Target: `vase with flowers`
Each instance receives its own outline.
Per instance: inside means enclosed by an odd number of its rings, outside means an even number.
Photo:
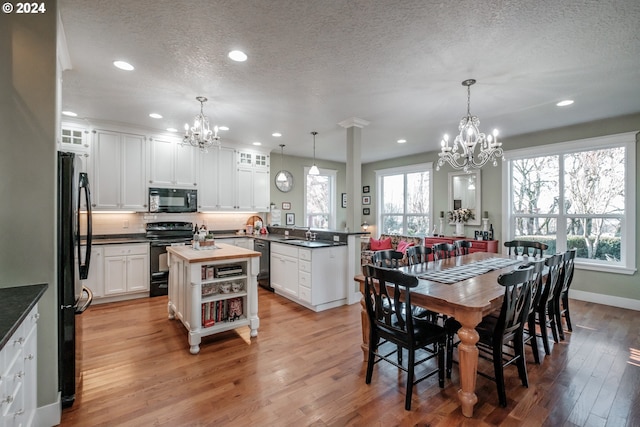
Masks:
[[[475,216],[472,210],[465,208],[460,208],[448,212],[448,217],[450,222],[454,222],[456,227],[455,236],[464,236],[464,224],[470,219],[475,219]]]

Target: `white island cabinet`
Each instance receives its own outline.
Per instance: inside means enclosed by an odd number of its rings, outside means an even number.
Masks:
[[[198,354],[202,337],[249,325],[251,337],[255,337],[259,326],[257,288],[257,275],[259,271],[259,252],[217,242],[217,249],[195,250],[190,246],[173,246],[167,248],[169,259],[169,301],[168,305],[169,319],[179,319],[188,331],[188,339],[191,354]]]
[[[314,311],[321,311],[346,304],[347,288],[345,281],[347,266],[347,246],[343,245],[322,247],[310,249],[282,243],[271,243],[271,260],[270,265],[271,285],[276,293],[286,297]]]

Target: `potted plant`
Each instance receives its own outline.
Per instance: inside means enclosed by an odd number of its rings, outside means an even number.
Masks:
[[[450,222],[454,222],[456,227],[455,236],[464,236],[464,224],[470,219],[475,219],[475,216],[472,210],[465,208],[460,208],[448,212],[448,217]]]

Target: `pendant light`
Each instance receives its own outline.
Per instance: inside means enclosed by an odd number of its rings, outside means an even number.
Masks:
[[[287,178],[284,172],[284,168],[283,151],[285,144],[280,144],[281,152],[281,169],[276,178],[277,182],[283,182],[287,180]]]
[[[318,133],[319,132],[313,131],[311,133],[313,136],[313,166],[309,169],[308,174],[309,175],[319,175],[319,170],[317,166],[316,167],[315,152],[315,138]]]

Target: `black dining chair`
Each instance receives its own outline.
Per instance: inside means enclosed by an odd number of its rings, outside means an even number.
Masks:
[[[566,321],[568,330],[572,332],[572,328],[569,310],[568,292],[573,279],[574,266],[577,249],[572,249],[565,252],[563,258],[563,265],[559,282],[554,300],[554,310],[555,321],[560,339],[563,340],[565,339],[562,322],[563,315]]]
[[[466,255],[469,254],[469,250],[472,246],[472,242],[471,242],[467,240],[456,240],[455,242],[454,240],[455,250],[456,256]]]
[[[543,243],[534,241],[516,240],[504,242],[505,247],[509,248],[508,255],[523,256],[542,257],[545,250],[548,249],[548,245]]]
[[[397,268],[400,266],[400,262],[405,255],[401,252],[390,249],[386,250],[380,250],[373,253],[372,259],[373,265],[381,267]]]
[[[557,254],[545,259],[546,268],[548,268],[546,280],[538,303],[536,307],[536,323],[538,324],[546,356],[551,354],[549,343],[548,329],[552,330],[554,342],[559,342],[557,327],[554,315],[554,298],[556,294],[556,288],[559,283],[560,274],[563,264],[564,254]]]
[[[429,256],[432,252],[431,248],[420,245],[409,247],[406,252],[409,266],[417,264],[429,262]],[[414,316],[423,319],[427,319],[432,322],[437,322],[441,319],[446,319],[446,316],[433,311],[414,307],[413,310]]]
[[[456,249],[455,245],[449,243],[444,242],[438,243],[432,246],[433,259],[438,260],[450,258],[455,255]]]
[[[543,276],[546,263],[546,259],[537,259],[519,267],[524,268],[533,267],[533,277],[531,283],[531,302],[527,318],[527,326],[524,332],[524,344],[528,344],[531,345],[535,363],[540,365],[540,358],[536,330],[536,309],[539,303],[542,294],[543,286]]]
[[[405,400],[405,409],[410,410],[414,385],[438,373],[439,387],[444,388],[445,349],[445,331],[443,327],[427,321],[415,318],[405,307],[411,305],[411,289],[419,285],[416,277],[407,275],[398,270],[366,265],[362,267],[365,274],[364,298],[369,323],[370,333],[366,381],[367,385],[371,383],[374,365],[383,360],[399,368],[407,373]],[[437,357],[437,369],[429,370],[416,380],[414,367]],[[408,357],[405,364],[400,356],[395,361],[391,356],[406,349]],[[391,344],[390,349],[387,343]]]
[[[528,377],[524,352],[524,325],[527,319],[531,301],[531,285],[533,278],[533,266],[514,270],[498,277],[498,283],[504,287],[504,296],[502,305],[498,315],[492,314],[485,316],[476,328],[480,339],[476,344],[479,351],[479,357],[493,361],[495,377],[478,370],[478,374],[496,382],[500,406],[507,407],[506,391],[504,379],[504,368],[509,365],[515,363],[518,369],[518,373],[523,386],[528,387]],[[449,318],[444,326],[449,336],[455,334],[461,326],[454,318]],[[453,348],[447,348],[447,376],[450,378],[452,364]],[[513,352],[504,351],[503,347],[511,341]]]
[[[432,249],[425,246],[419,245],[417,246],[412,246],[407,249],[406,253],[409,265],[412,265],[429,262],[429,255],[432,254]]]

